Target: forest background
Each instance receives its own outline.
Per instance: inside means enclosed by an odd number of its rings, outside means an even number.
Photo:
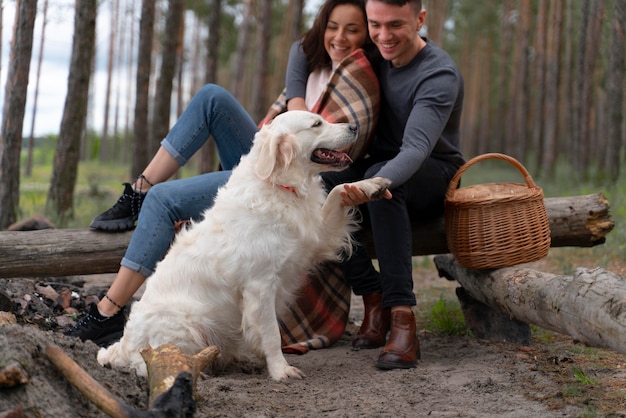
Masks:
[[[1,42],[10,48],[9,58],[0,68],[7,72],[0,136],[0,230],[29,214],[33,205],[23,199],[34,176],[44,176],[46,189],[42,211],[57,227],[88,226],[76,221],[77,184],[88,181],[87,196],[98,197],[107,176],[115,178],[119,194],[119,177],[127,181],[137,176],[199,86],[211,81],[228,88],[258,121],[283,88],[288,49],[293,41],[310,25],[319,4],[302,0],[76,0],[73,8],[67,8],[67,1],[41,0],[16,0],[11,42]],[[626,140],[625,55],[624,27],[626,0],[424,0],[428,20],[423,34],[447,50],[458,64],[465,78],[465,103],[462,124],[462,148],[467,158],[487,152],[503,152],[519,159],[541,184],[557,193],[572,185],[584,185],[585,191],[608,191],[616,222],[626,218],[623,193]],[[46,22],[54,12],[73,16],[73,42],[67,80],[51,79],[40,69],[46,53]],[[35,136],[33,127],[37,119],[37,90],[42,83],[67,83],[67,95],[57,99],[63,111],[58,132]],[[214,170],[218,162],[211,141],[181,176]],[[94,106],[95,55],[106,55],[105,105]],[[94,126],[96,108],[101,113],[102,126]],[[25,124],[26,108],[31,109],[32,125]],[[99,38],[102,26],[110,28],[105,39]],[[34,38],[36,24],[41,38]]]

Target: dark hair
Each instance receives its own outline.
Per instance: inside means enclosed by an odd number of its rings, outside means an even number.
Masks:
[[[399,6],[403,6],[406,4],[410,4],[411,8],[416,12],[414,13],[419,13],[422,9],[422,0],[375,0],[387,4]],[[370,0],[365,0],[366,2]]]
[[[331,60],[324,46],[324,35],[331,13],[337,5],[353,5],[357,7],[361,10],[366,30],[366,38],[363,47],[370,61],[374,60],[378,55],[378,50],[372,42],[367,29],[367,19],[365,9],[365,0],[326,0],[319,11],[311,28],[301,38],[301,42],[302,48],[307,58],[309,71],[313,71],[317,69],[331,66]]]

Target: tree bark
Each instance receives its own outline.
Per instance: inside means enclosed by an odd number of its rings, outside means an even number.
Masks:
[[[32,174],[35,130],[35,123],[38,105],[39,88],[41,79],[41,71],[45,41],[46,27],[48,22],[48,18],[47,14],[48,10],[48,0],[44,0],[44,4],[42,14],[42,20],[39,49],[37,57],[37,64],[34,95],[32,107],[32,116],[30,128],[30,134],[28,139],[27,160],[26,158],[25,176],[29,178]]]
[[[612,19],[610,49],[607,76],[607,101],[608,129],[606,153],[605,157],[607,177],[613,184],[618,182],[620,171],[620,157],[623,148],[622,141],[622,129],[625,109],[624,104],[624,81],[626,46],[625,34],[626,28],[626,0],[614,1],[614,14]]]
[[[150,148],[149,143],[148,107],[152,54],[152,46],[154,34],[155,4],[154,0],[143,0],[142,5],[137,58],[136,83],[136,90],[133,131],[134,129],[134,135],[132,153],[132,159],[131,178],[135,178],[139,176],[150,161],[151,156],[149,152]]]
[[[109,233],[90,230],[49,229],[40,231],[0,231],[0,278],[23,277],[51,277],[73,275],[81,275],[116,272],[119,268],[119,263],[130,240],[132,232],[120,233]],[[552,247],[569,246],[589,247],[603,243],[607,234],[613,229],[613,223],[609,214],[609,204],[601,194],[545,199],[551,232]],[[443,254],[448,253],[443,219],[436,219],[427,223],[413,222],[413,255]],[[371,241],[370,231],[366,228],[366,244],[373,258],[375,254]]]
[[[173,80],[175,75],[180,28],[183,23],[184,9],[184,4],[183,0],[169,0],[165,31],[162,38],[162,55],[160,72],[157,83],[154,106],[154,114],[152,124],[153,127],[152,132],[151,155],[155,154],[160,145],[160,141],[167,135],[170,127],[171,100],[173,85]]]
[[[94,60],[97,4],[95,0],[76,2],[74,26],[74,33],[70,69],[68,79],[68,87],[54,160],[52,178],[48,192],[45,211],[47,216],[60,226],[64,226],[73,215],[73,197],[78,171],[78,163],[80,155],[80,142],[85,130],[89,96],[92,61]]]
[[[519,266],[490,270],[472,270],[463,268],[451,255],[434,257],[440,276],[457,281],[473,299],[500,310],[517,320],[571,336],[576,340],[591,346],[606,347],[626,355],[626,283],[622,277],[599,268],[593,269],[578,268],[572,276],[559,276]]]
[[[33,36],[37,5],[37,0],[21,0],[17,4],[15,27],[11,44],[11,55],[5,91],[2,125],[0,135],[0,230],[15,222],[19,203],[20,163],[20,153],[22,146],[22,135],[33,42]]]

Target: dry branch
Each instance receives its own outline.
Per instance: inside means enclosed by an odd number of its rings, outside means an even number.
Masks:
[[[76,388],[95,405],[105,413],[112,417],[131,418],[133,410],[125,403],[114,395],[100,384],[66,354],[61,348],[53,344],[48,344],[45,349],[45,355],[72,385]]]
[[[435,263],[441,276],[457,281],[472,298],[489,306],[497,309],[517,320],[571,336],[576,340],[591,346],[604,347],[626,354],[626,278],[620,276],[600,268],[592,269],[579,268],[570,276],[555,275],[528,268],[523,265],[492,270],[473,270],[464,268],[450,255],[435,256]]]

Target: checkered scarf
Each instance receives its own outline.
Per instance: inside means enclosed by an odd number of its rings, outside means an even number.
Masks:
[[[288,306],[279,319],[283,351],[287,353],[304,354],[309,350],[329,347],[342,336],[347,323],[350,306],[351,290],[344,280],[342,272],[336,263],[330,262],[318,267],[308,274],[308,280],[296,302]],[[312,110],[320,114],[327,120],[334,123],[352,123],[359,127],[359,137],[350,152],[351,157],[355,159],[364,156],[371,141],[378,118],[379,108],[379,85],[375,74],[363,51],[359,49],[343,60],[332,74],[326,87]],[[285,90],[271,107],[265,120],[269,120],[286,110]]]
[[[359,128],[359,136],[349,154],[354,160],[365,155],[373,137],[379,114],[380,96],[379,84],[373,68],[361,49],[357,49],[340,63],[331,75],[325,89],[311,111],[320,114],[328,121],[334,123],[353,123]],[[286,90],[283,90],[271,107],[263,122],[269,121],[286,110]]]

